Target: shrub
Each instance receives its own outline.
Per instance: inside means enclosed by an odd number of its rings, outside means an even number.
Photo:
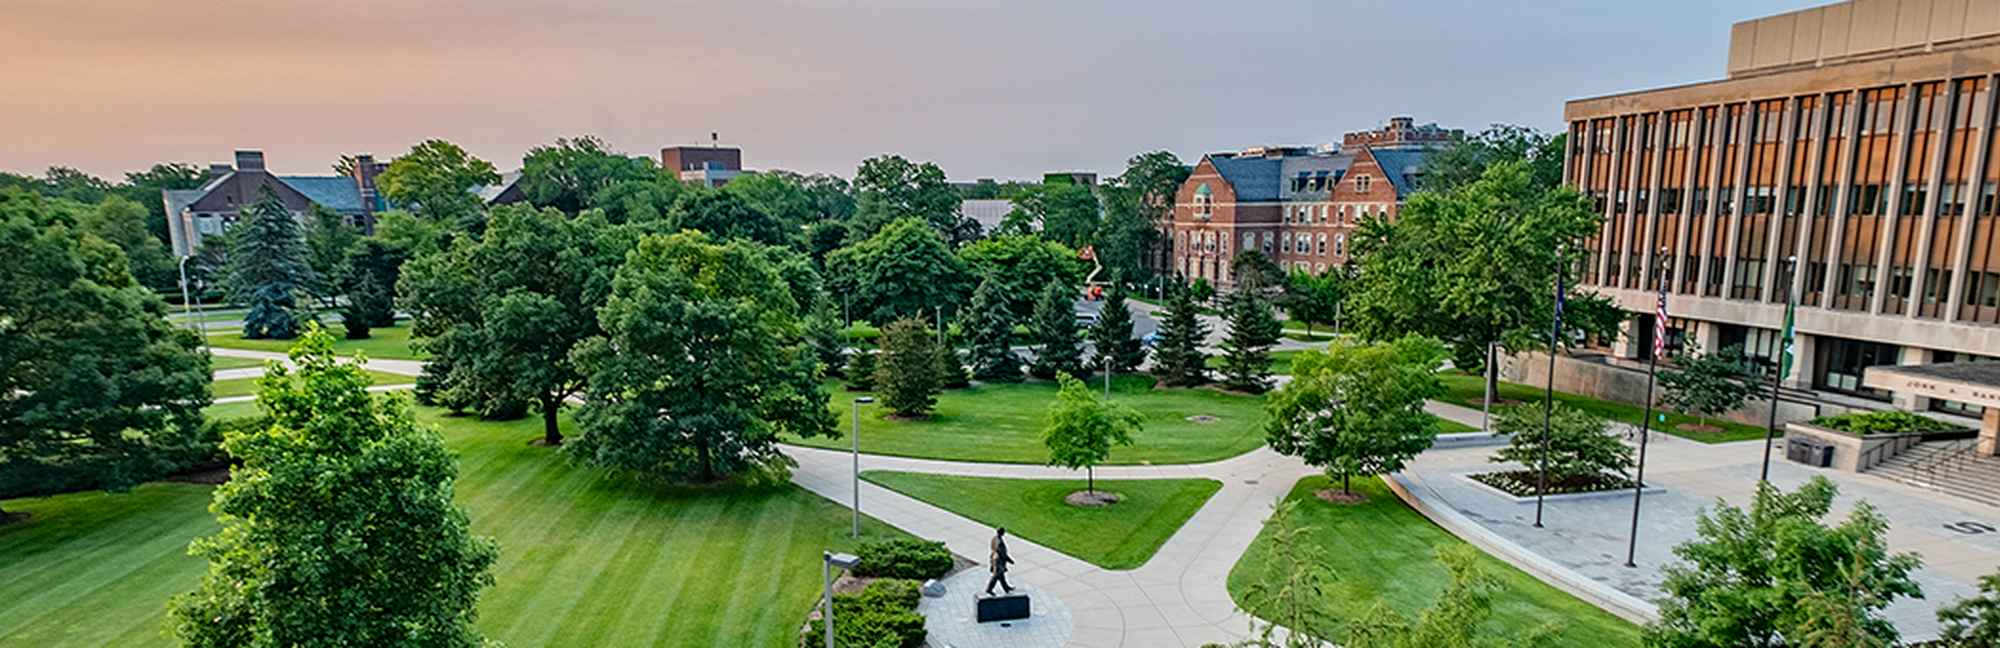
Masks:
[[[953,567],[953,558],[943,543],[910,539],[896,539],[867,542],[856,551],[860,561],[855,573],[861,576],[912,579],[928,579],[941,577]]]
[[[846,388],[850,391],[872,391],[875,386],[875,376],[877,365],[875,354],[869,350],[856,348],[852,351],[844,372],[846,379]]]
[[[1819,417],[1811,420],[1809,424],[1838,431],[1859,435],[1945,432],[1960,430],[1957,426],[1917,414],[1900,411],[1877,411],[1873,412],[1853,412],[1837,415]]]
[[[922,648],[927,638],[923,617],[915,610],[921,595],[917,581],[902,579],[884,579],[872,582],[860,592],[834,595],[834,631],[837,645],[879,648]],[[799,645],[803,648],[822,646],[824,635],[823,621],[808,624],[801,635]]]

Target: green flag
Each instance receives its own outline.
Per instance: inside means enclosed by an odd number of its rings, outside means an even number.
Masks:
[[[1780,341],[1781,347],[1779,358],[1778,375],[1781,380],[1789,377],[1793,365],[1795,350],[1795,332],[1794,328],[1795,300],[1788,290],[1784,320]]]

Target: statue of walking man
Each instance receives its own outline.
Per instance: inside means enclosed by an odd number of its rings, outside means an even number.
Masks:
[[[1006,579],[1009,564],[1014,563],[1009,554],[1004,540],[1005,532],[1004,527],[996,528],[996,534],[990,543],[990,555],[989,570],[992,575],[984,592],[989,596],[993,595],[993,588],[995,584],[1000,585],[1005,593],[1011,593],[1013,588],[1009,585]]]

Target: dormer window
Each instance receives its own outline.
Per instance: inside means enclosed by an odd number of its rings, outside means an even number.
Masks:
[[[1372,184],[1372,180],[1371,176],[1364,174],[1355,176],[1354,185],[1355,190],[1360,193],[1365,193],[1369,191]]]

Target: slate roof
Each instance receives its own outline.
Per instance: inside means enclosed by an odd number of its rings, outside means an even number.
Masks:
[[[493,185],[480,185],[472,188],[472,192],[478,196],[483,203],[491,203],[519,180],[522,174],[519,170],[500,174],[501,181]]]
[[[1431,150],[1411,148],[1371,148],[1370,151],[1376,161],[1395,188],[1400,200],[1416,190],[1416,177]]]
[[[1354,155],[1346,153],[1286,157],[1281,160],[1280,183],[1280,194],[1288,198],[1302,195],[1323,198],[1333,184],[1337,184],[1353,161]],[[1319,176],[1325,178],[1318,190],[1294,191],[1294,182],[1302,174],[1308,177]]]
[[[347,213],[358,213],[364,211],[361,196],[354,180],[343,176],[275,176],[281,181],[298,191],[314,203],[336,212]]]
[[[171,217],[178,217],[190,205],[197,201],[208,193],[209,189],[193,189],[191,190],[163,190],[166,212]]]
[[[1234,188],[1237,202],[1266,202],[1278,200],[1280,196],[1282,160],[1262,157],[1245,158],[1211,156],[1210,160],[1217,172]]]

